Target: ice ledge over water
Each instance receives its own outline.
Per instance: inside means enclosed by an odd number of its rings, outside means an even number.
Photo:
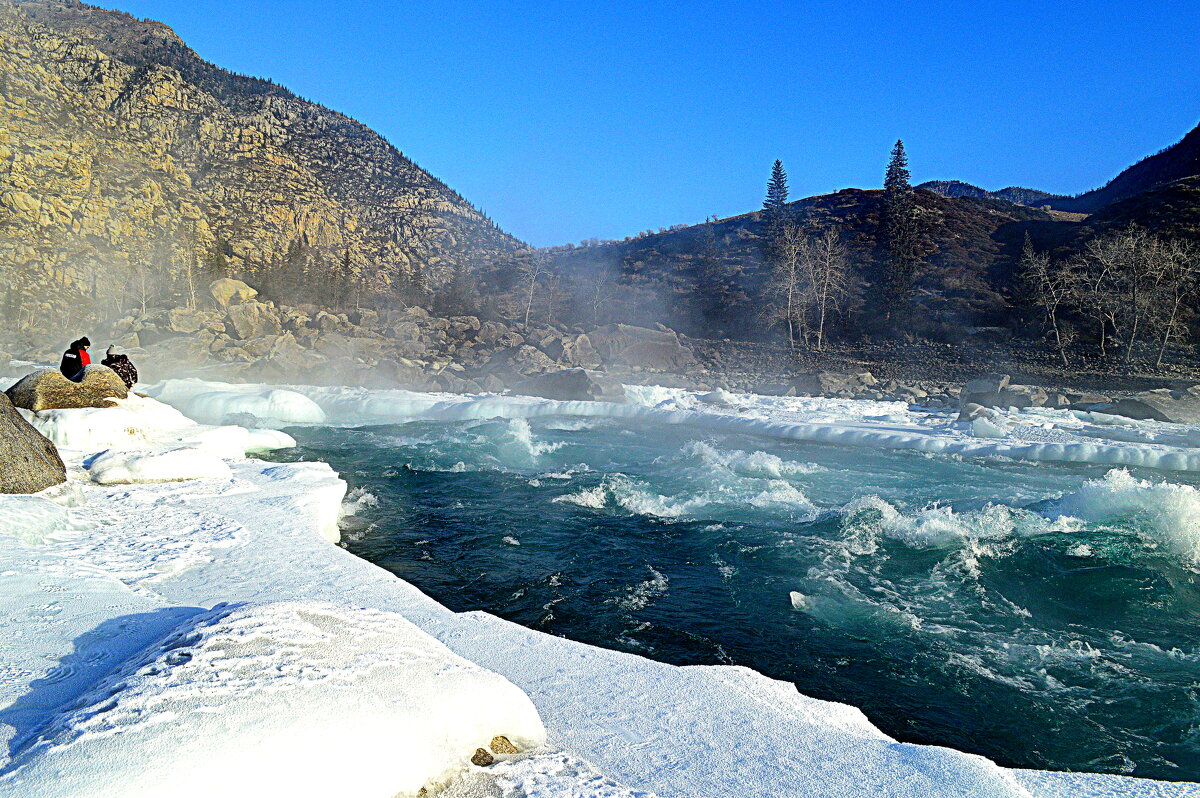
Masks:
[[[412,419],[453,420],[557,416],[600,417],[690,426],[698,429],[847,446],[913,450],[940,455],[1150,467],[1178,471],[1200,471],[1200,426],[1119,418],[1102,414],[1040,408],[997,413],[983,424],[957,421],[957,412],[925,410],[894,402],[723,393],[718,404],[707,394],[650,386],[625,386],[628,402],[557,401],[522,396],[434,394],[395,390],[293,386],[286,390],[267,386],[212,383],[192,379],[167,381],[146,388],[151,395],[195,418],[223,424],[231,408],[253,415],[266,425],[287,425],[315,406],[330,424],[394,423]]]
[[[1008,771],[983,758],[942,748],[899,743],[882,734],[855,708],[809,698],[744,668],[672,666],[541,634],[483,613],[456,615],[390,574],[327,543],[346,487],[326,465],[270,465],[242,458],[253,434],[239,427],[198,428],[149,399],[133,417],[157,421],[118,429],[112,411],[92,411],[43,425],[70,442],[71,488],[58,496],[0,497],[0,761],[0,794],[157,795],[138,773],[168,773],[175,761],[189,778],[172,795],[237,793],[223,774],[245,768],[261,796],[285,785],[288,796],[411,794],[418,779],[406,745],[426,752],[421,779],[437,781],[453,760],[462,777],[446,795],[765,796],[1179,796],[1196,794],[1200,786],[1087,775]],[[83,467],[102,451],[164,451],[182,444],[222,457],[231,476],[147,484],[93,485]],[[548,746],[484,770],[462,762],[465,750],[496,728],[538,743],[538,714],[547,729]],[[562,407],[505,399],[457,399],[415,396],[410,402],[438,413],[483,413],[501,407],[536,416]],[[337,419],[337,404],[361,393],[313,390],[312,400]],[[394,412],[396,396],[366,396],[380,412]],[[437,739],[406,744],[413,723]],[[444,696],[433,673],[462,679]],[[689,414],[691,409],[613,405],[622,408]],[[430,754],[419,745],[457,741]],[[345,740],[371,754],[361,760]],[[58,769],[69,775],[56,794]]]

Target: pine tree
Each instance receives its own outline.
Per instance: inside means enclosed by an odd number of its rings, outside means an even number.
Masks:
[[[921,224],[918,215],[914,191],[911,185],[908,161],[903,142],[898,140],[892,151],[884,182],[882,233],[886,264],[885,283],[885,296],[879,297],[889,318],[893,310],[900,310],[910,297],[916,273],[924,257]]]
[[[773,164],[771,177],[768,183],[767,192],[763,207],[770,215],[774,215],[784,210],[787,204],[789,192],[787,182],[787,176],[781,160],[777,159]]]
[[[771,176],[768,182],[766,197],[763,206],[763,229],[762,248],[767,261],[774,266],[780,255],[779,250],[783,233],[787,225],[789,214],[787,205],[789,192],[787,182],[787,176],[781,160],[776,159],[773,165]]]

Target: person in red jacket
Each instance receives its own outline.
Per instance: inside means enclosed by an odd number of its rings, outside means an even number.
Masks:
[[[69,379],[76,382],[82,382],[86,368],[91,362],[87,349],[90,345],[90,341],[86,336],[71,343],[69,348],[64,354],[60,366],[60,371]]]

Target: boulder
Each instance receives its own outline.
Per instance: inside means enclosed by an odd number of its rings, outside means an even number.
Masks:
[[[610,324],[592,331],[587,334],[590,343],[594,350],[605,362],[665,371],[684,368],[695,363],[695,357],[691,350],[681,343],[676,333],[668,329],[652,329],[623,324]]]
[[[54,444],[38,432],[17,410],[6,394],[0,394],[0,494],[22,494],[35,493],[66,481],[65,466]]]
[[[960,392],[959,400],[962,407],[973,403],[988,407],[1013,408],[1039,407],[1047,404],[1049,397],[1046,391],[1035,386],[1012,384],[1010,375],[1002,374],[987,374],[968,381]]]
[[[258,291],[243,282],[229,278],[221,278],[210,283],[209,288],[210,294],[217,305],[223,309],[241,303],[251,301],[258,295]]]
[[[796,395],[851,397],[876,386],[879,382],[870,371],[848,372],[818,371],[798,377],[792,384]]]
[[[555,364],[544,353],[528,344],[497,351],[489,361],[489,365],[496,366],[504,366],[523,374],[551,371],[555,370]]]
[[[37,412],[50,409],[90,408],[103,408],[111,405],[110,398],[123,399],[128,396],[128,388],[117,374],[106,366],[87,366],[84,378],[79,384],[69,380],[56,369],[43,369],[26,376],[6,391],[7,396],[16,407]]]
[[[521,382],[512,388],[512,393],[519,395],[533,396],[562,401],[592,401],[625,402],[624,387],[618,380],[596,372],[577,368],[550,372]]]
[[[481,324],[476,339],[485,345],[497,348],[507,348],[519,346],[525,342],[524,337],[501,323],[492,321],[486,321]]]
[[[974,378],[963,385],[961,394],[981,394],[996,393],[1010,385],[1011,378],[1008,374],[990,373]]]
[[[548,341],[541,349],[551,358],[562,365],[570,367],[595,368],[602,364],[602,359],[586,334],[564,336]]]
[[[194,311],[190,311],[185,308],[178,308],[168,311],[162,318],[160,325],[169,331],[180,334],[193,333],[203,328],[206,324],[205,316]]]
[[[1200,386],[1193,386],[1183,390],[1160,389],[1141,393],[1106,404],[1092,405],[1091,410],[1140,420],[1151,420],[1175,423],[1200,423]]]
[[[278,335],[283,331],[277,314],[274,309],[261,302],[251,300],[231,306],[228,311],[228,326],[233,328],[228,332],[234,337],[245,340],[271,335]]]

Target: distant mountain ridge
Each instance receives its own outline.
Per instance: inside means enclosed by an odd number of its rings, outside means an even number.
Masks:
[[[969,183],[957,180],[947,181],[926,181],[915,188],[929,190],[945,197],[968,197],[997,199],[1031,207],[1040,207],[1065,197],[1035,189],[1011,186],[995,191],[989,191]]]
[[[1153,155],[1147,157],[1126,169],[1102,187],[1074,197],[1055,198],[1051,203],[1054,209],[1074,212],[1093,213],[1103,208],[1159,186],[1200,175],[1200,124],[1178,142]]]

